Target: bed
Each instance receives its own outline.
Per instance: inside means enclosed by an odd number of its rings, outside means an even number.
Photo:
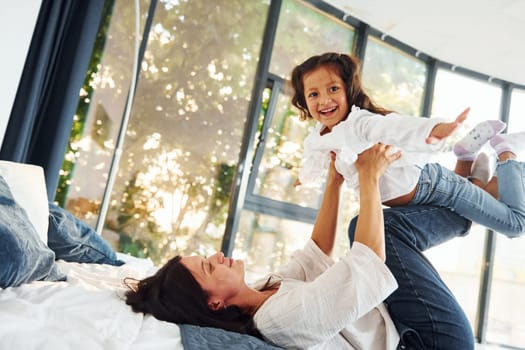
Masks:
[[[141,278],[155,271],[154,267],[147,259],[139,259],[118,254],[127,263],[121,266],[77,263],[57,261],[58,268],[67,275],[67,281],[59,282],[37,281],[0,291],[0,349],[133,349],[137,350],[150,349],[162,350],[193,349],[278,349],[255,338],[211,328],[178,325],[158,320],[151,316],[134,313],[122,300],[122,294],[125,290],[122,281],[124,277]]]
[[[127,277],[142,278],[155,272],[157,268],[149,261],[114,252],[94,231],[85,227],[68,226],[51,220],[58,217],[48,205],[42,169],[32,166],[0,162],[0,349],[73,349],[77,350],[116,349],[240,349],[267,350],[279,349],[254,337],[213,328],[174,324],[158,320],[151,316],[133,312],[122,298],[126,288],[122,281]],[[30,252],[23,260],[18,259],[18,247]],[[54,223],[61,228],[57,233]],[[61,234],[60,240],[56,239],[57,234]]]
[[[127,276],[142,277],[152,269],[151,265],[139,260],[132,260],[121,266],[114,266],[102,264],[91,264],[57,261],[58,269],[67,275],[67,281],[52,282],[46,281],[36,281],[16,287],[6,288],[0,292],[0,319],[2,326],[0,330],[0,347],[7,349],[166,349],[183,349],[179,327],[174,324],[157,321],[151,317],[133,313],[121,298],[123,290],[122,279]]]

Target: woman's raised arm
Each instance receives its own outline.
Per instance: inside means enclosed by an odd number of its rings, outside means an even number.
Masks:
[[[390,164],[401,156],[401,152],[391,153],[391,146],[379,143],[366,150],[359,155],[355,165],[359,175],[360,199],[360,209],[355,234],[355,240],[367,246],[375,252],[381,259],[385,260],[386,256],[385,250],[384,231],[383,209],[379,189],[379,180]]]
[[[326,255],[331,255],[334,245],[337,225],[338,211],[339,207],[340,191],[344,178],[336,171],[334,163],[335,161],[335,154],[332,152],[328,176],[322,203],[315,222],[311,238]]]

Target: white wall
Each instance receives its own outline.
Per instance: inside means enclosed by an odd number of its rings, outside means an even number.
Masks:
[[[25,0],[11,1],[1,0],[0,21],[0,46],[2,53],[0,56],[0,146],[3,140],[8,120],[14,100],[30,43],[38,14],[42,0]]]

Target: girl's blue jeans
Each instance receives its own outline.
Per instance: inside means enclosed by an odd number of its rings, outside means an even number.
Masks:
[[[463,177],[457,175],[448,169],[438,164],[427,164],[422,170],[415,197],[409,205],[432,205],[445,207],[481,225],[506,235],[511,238],[519,236],[525,231],[525,163],[508,160],[498,164],[496,169],[498,181],[499,200],[495,198]]]
[[[399,287],[386,299],[385,303],[401,337],[399,349],[426,349],[469,350],[474,349],[474,337],[471,327],[463,310],[436,270],[423,254],[424,250],[456,237],[466,235],[471,227],[471,222],[447,209],[433,206],[409,206],[384,209],[386,256],[386,263],[398,282]],[[349,237],[352,244],[357,217],[351,221],[349,228]]]

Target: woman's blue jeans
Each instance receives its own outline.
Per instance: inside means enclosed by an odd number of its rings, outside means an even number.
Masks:
[[[499,200],[495,198],[463,177],[457,175],[448,169],[438,164],[427,164],[422,170],[416,194],[410,205],[434,205],[448,208],[472,221],[498,232],[502,233],[511,238],[520,236],[525,230],[525,163],[512,160],[508,160],[498,164],[496,169],[498,181],[498,188]]]
[[[422,252],[427,249],[456,237],[466,235],[470,228],[471,222],[447,209],[433,206],[409,206],[384,209],[386,256],[386,263],[398,282],[399,288],[386,299],[385,303],[401,337],[399,349],[466,350],[474,349],[474,337],[471,327],[463,310],[438,273]],[[357,218],[351,221],[349,228],[349,237],[352,244]]]

